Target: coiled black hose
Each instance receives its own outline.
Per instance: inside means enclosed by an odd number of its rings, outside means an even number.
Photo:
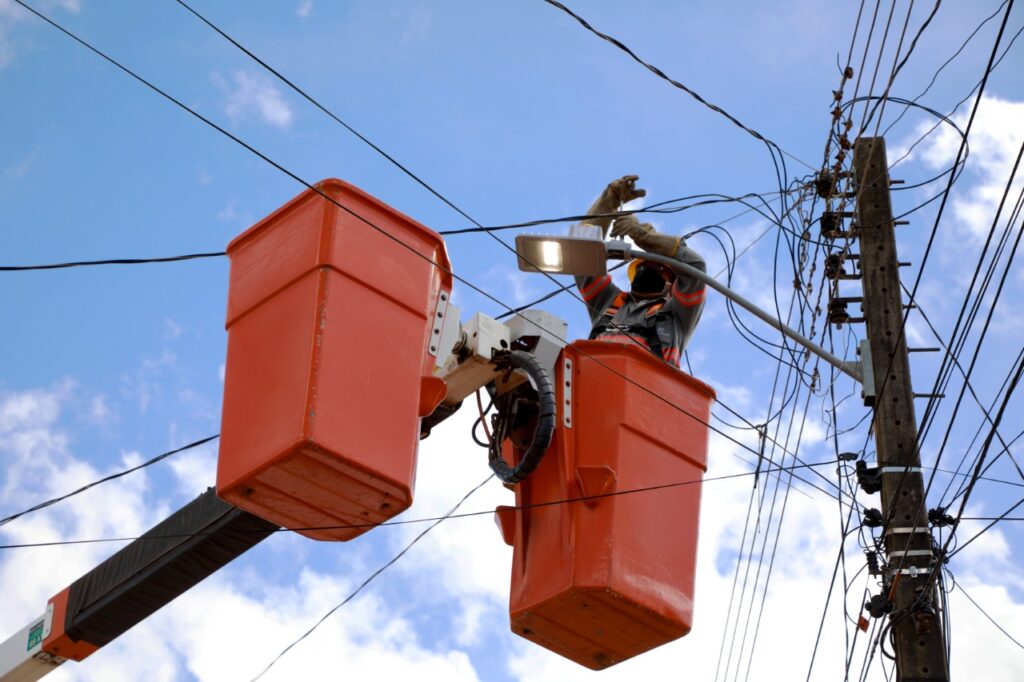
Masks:
[[[517,465],[512,467],[502,457],[501,450],[504,439],[511,427],[512,418],[509,414],[502,416],[503,428],[495,428],[489,450],[489,465],[499,479],[504,483],[515,484],[524,480],[536,469],[551,442],[555,427],[556,407],[554,386],[548,373],[535,356],[525,351],[513,350],[507,354],[508,364],[515,368],[522,369],[532,380],[537,392],[538,408],[537,420],[530,446],[526,449]]]

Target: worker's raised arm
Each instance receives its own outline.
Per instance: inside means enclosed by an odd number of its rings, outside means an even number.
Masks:
[[[610,214],[617,212],[624,203],[646,195],[646,191],[635,186],[638,175],[627,175],[609,183],[598,198],[587,211],[587,217],[580,222],[581,225],[593,225],[601,228],[602,239],[607,237],[608,229],[614,219]],[[592,322],[596,321],[620,291],[611,281],[610,274],[599,277],[576,277],[576,283],[582,297],[587,304],[589,314]]]

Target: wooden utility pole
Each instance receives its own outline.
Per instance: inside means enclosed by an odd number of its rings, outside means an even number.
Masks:
[[[898,682],[949,680],[944,634],[936,591],[931,581],[935,563],[924,492],[908,356],[903,329],[903,306],[890,193],[890,183],[884,137],[858,138],[853,148],[857,201],[857,220],[861,245],[860,262],[863,286],[863,308],[877,394],[874,406],[874,429],[885,536],[887,584],[893,607],[891,618]]]

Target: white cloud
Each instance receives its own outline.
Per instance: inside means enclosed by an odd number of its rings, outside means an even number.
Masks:
[[[304,19],[308,18],[311,14],[313,9],[313,4],[312,0],[301,0],[296,10],[296,15],[301,18]]]
[[[551,285],[550,281],[542,276],[535,273],[528,273],[502,265],[497,265],[492,268],[484,279],[491,283],[491,293],[499,299],[515,306],[522,305],[540,296],[544,290],[540,287]]]
[[[88,416],[89,421],[94,424],[100,426],[105,425],[116,419],[116,416],[109,406],[104,395],[99,394],[92,397],[89,405]]]
[[[256,119],[266,124],[285,130],[290,126],[293,116],[293,112],[281,93],[267,77],[240,70],[232,74],[230,83],[218,73],[213,74],[212,79],[225,95],[224,111],[235,123],[248,119]]]
[[[184,331],[183,327],[170,317],[164,317],[164,325],[165,329],[164,338],[165,341],[170,341],[178,339]]]
[[[990,228],[1000,200],[1006,188],[1006,182],[1024,137],[1020,123],[1024,118],[1024,102],[1014,102],[987,94],[981,100],[969,137],[969,155],[964,173],[954,190],[950,207],[962,234],[973,236],[976,240],[983,240]],[[952,165],[961,144],[961,137],[951,126],[942,125],[911,153],[910,159],[917,158],[932,170],[944,170]],[[974,100],[970,100],[952,118],[961,129],[965,129]],[[906,147],[934,124],[926,121],[907,139]],[[1011,198],[1024,184],[1024,173],[1019,172],[1010,191]],[[1004,221],[1012,210],[1012,201],[1004,209],[1002,217]]]
[[[189,498],[196,496],[215,484],[216,477],[217,445],[203,446],[174,456],[170,462],[170,467],[179,481],[178,492]]]
[[[339,602],[364,575],[361,561],[345,562],[350,574],[324,574],[308,569],[280,584],[243,562],[208,580],[84,662],[66,664],[47,679],[62,680],[135,680],[144,667],[147,679],[174,680],[192,676],[205,680],[251,680],[282,648],[316,621],[330,604]],[[330,619],[265,676],[265,680],[322,679],[325,670],[343,670],[353,678],[401,679],[414,675],[425,680],[478,681],[468,655],[458,650],[439,651],[418,633],[403,604],[388,603],[369,591]],[[4,468],[5,484],[18,477],[18,494],[3,496],[5,509],[73,488],[102,474],[69,452],[60,421],[64,392],[52,389],[0,395],[0,450],[9,466]],[[141,471],[1,527],[0,534],[5,542],[27,542],[138,534],[169,513],[168,505],[155,501],[149,488],[149,471]],[[0,614],[0,634],[12,632],[43,611],[47,599],[118,547],[114,545],[82,545],[53,548],[14,550],[0,554],[0,582],[18,588],[11,591]],[[210,461],[208,453],[191,461],[178,460],[171,465],[182,481],[193,479]],[[51,475],[18,476],[27,463]],[[116,468],[139,464],[141,457],[130,452]],[[277,535],[270,542],[288,546],[296,539]]]
[[[0,70],[10,64],[16,56],[17,50],[11,39],[11,32],[15,24],[24,20],[32,15],[11,0],[0,0]],[[43,4],[57,7],[76,15],[81,9],[79,0],[54,0]]]
[[[594,674],[509,633],[507,607],[511,550],[502,542],[490,514],[443,522],[359,597],[331,617],[273,668],[266,680],[320,679],[324,670],[344,670],[347,677],[391,679],[414,674],[427,680],[485,680],[483,658],[498,650],[509,675],[524,680],[590,680]],[[362,541],[330,546],[283,534],[272,537],[260,550],[208,580],[82,664],[68,664],[61,669],[64,679],[129,680],[143,664],[152,679],[248,680],[424,526],[417,525],[375,530]],[[771,580],[767,582],[767,559],[759,576],[752,570],[746,590],[735,593],[742,612],[733,659],[748,660],[763,588],[768,586],[751,679],[804,678],[838,546],[838,510],[835,501],[806,487],[807,495],[789,494]],[[704,484],[694,629],[690,635],[602,673],[606,680],[669,679],[684,663],[691,679],[713,679],[753,479],[743,477]],[[19,501],[4,497],[4,504],[25,503],[102,474],[69,452],[69,438],[59,425],[64,396],[60,388],[9,394],[0,399],[0,448],[18,458],[2,475],[18,478]],[[148,469],[0,529],[5,541],[55,539],[137,533],[168,514],[167,491],[151,490]],[[467,434],[477,412],[471,400],[421,444],[415,505],[403,519],[442,513],[488,474],[484,449],[471,445]],[[3,632],[12,631],[40,611],[45,599],[93,565],[111,548],[87,546],[0,553],[0,581],[20,588],[0,616]],[[1001,586],[1014,565],[1010,546],[998,532],[991,532],[954,561],[969,590],[1012,633],[1024,629],[1024,606]],[[1014,650],[1003,646],[1005,639],[953,595],[958,628],[954,643],[954,670],[978,679],[1012,680]],[[812,680],[833,680],[841,674],[844,648],[838,592],[833,599]],[[194,495],[212,480],[214,446],[169,461],[183,494]],[[265,570],[266,562],[311,550],[337,552],[336,570],[307,568],[293,575]],[[718,436],[712,439],[709,478],[750,470],[732,454],[738,447]],[[512,494],[493,480],[465,503],[463,511],[487,510],[512,501]],[[755,557],[772,551],[777,523],[757,531]],[[766,518],[777,480],[762,476],[757,493],[765,495],[761,518]],[[848,544],[847,569],[851,575],[864,563],[858,546]],[[852,613],[857,613],[865,583],[859,579],[847,595]],[[990,658],[973,654],[979,638],[996,649]],[[38,467],[27,476],[19,476],[19,463]],[[746,613],[752,608],[752,620],[742,647]],[[129,453],[121,465],[140,462],[138,453]],[[60,552],[61,562],[50,561],[42,551]],[[779,491],[775,519],[781,510],[784,489]],[[876,668],[868,680],[883,679]]]
[[[137,403],[140,412],[145,413],[154,399],[159,399],[163,394],[163,375],[177,363],[177,356],[168,349],[163,349],[158,357],[145,358],[137,369],[122,373],[121,377],[122,391],[123,396]]]
[[[228,200],[224,207],[217,213],[216,219],[227,222],[232,222],[238,219],[238,200],[233,198],[233,199]]]
[[[55,4],[66,11],[75,14],[79,13],[81,10],[81,5],[80,0],[56,0]]]
[[[18,6],[11,0],[0,0],[0,70],[12,62],[16,55],[16,50],[10,36],[13,25],[26,17],[28,13]]]

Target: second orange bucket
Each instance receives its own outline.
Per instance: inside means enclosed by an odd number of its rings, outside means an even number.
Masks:
[[[598,341],[577,341],[562,350],[556,384],[560,410],[554,439],[536,471],[515,488],[517,508],[498,508],[498,518],[504,537],[514,547],[510,602],[511,628],[515,633],[591,669],[603,669],[687,634],[692,622],[701,483],[706,466],[710,409],[714,390],[637,347]]]

